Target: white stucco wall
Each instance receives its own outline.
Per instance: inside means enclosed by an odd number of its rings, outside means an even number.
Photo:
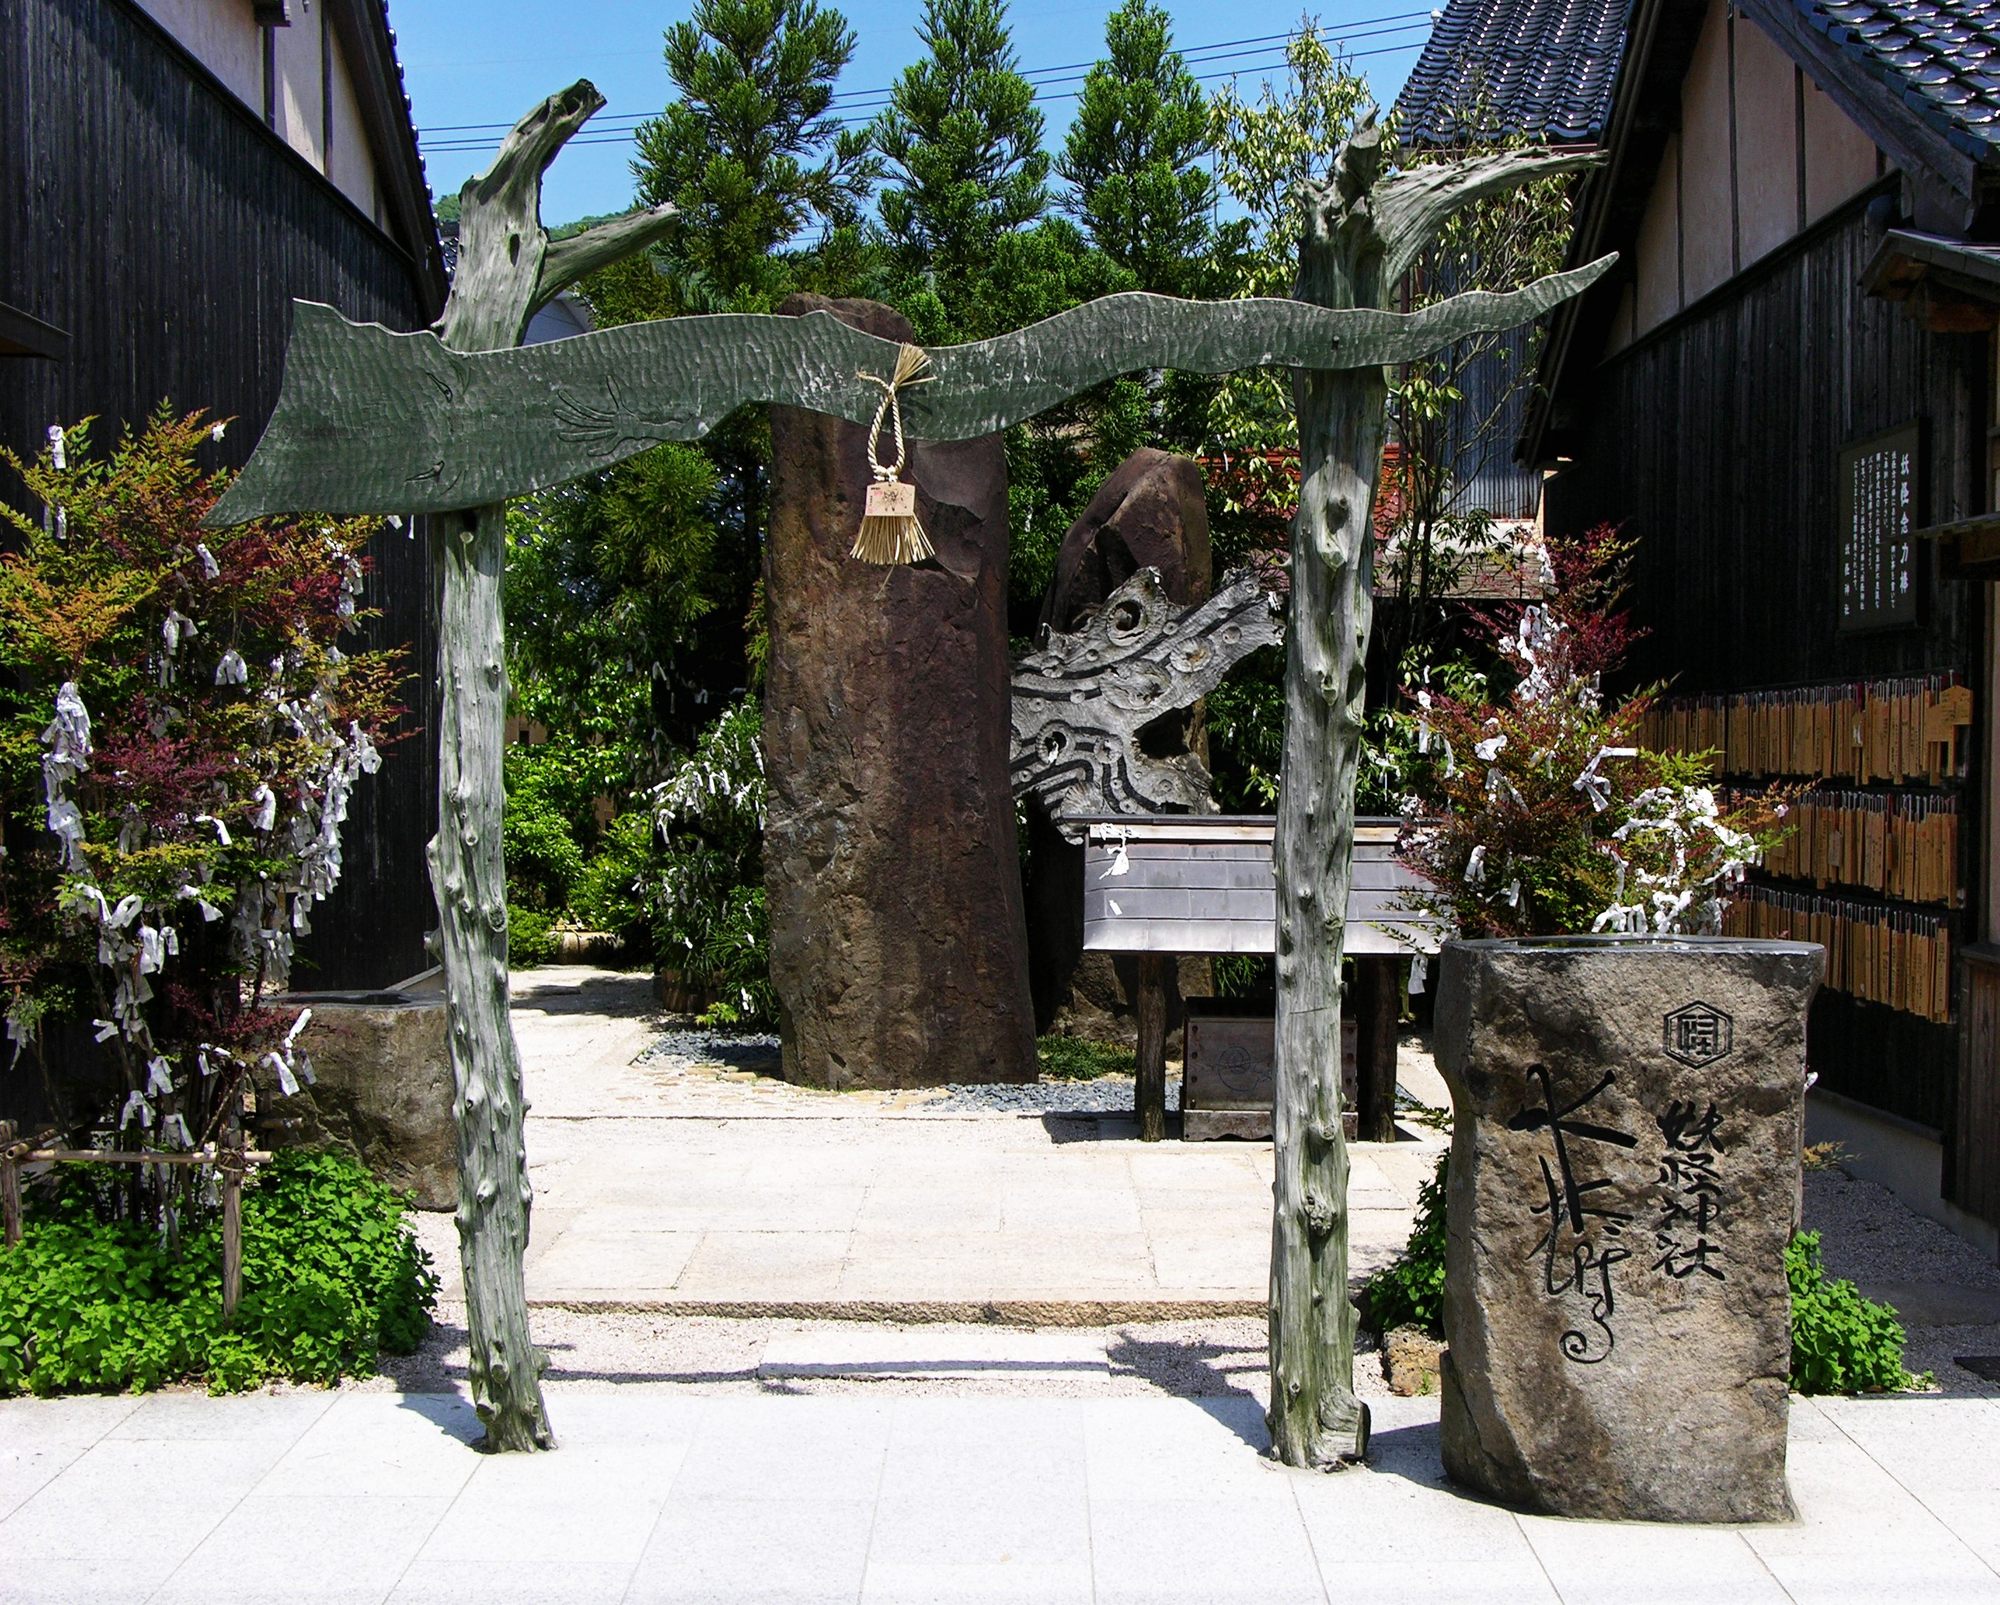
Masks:
[[[372,218],[380,219],[378,176],[349,67],[326,18],[323,0],[291,0],[291,24],[272,30],[277,81],[274,110],[274,130]],[[264,43],[249,0],[135,0],[138,4],[261,119],[264,113]]]
[[[1873,141],[1828,99],[1748,17],[1737,17],[1731,37],[1727,0],[1707,0],[1704,25],[1683,84],[1680,133],[1668,140],[1636,240],[1630,315],[1621,313],[1607,339],[1607,357],[1797,235],[1802,214],[1808,226],[1877,181],[1881,162]]]

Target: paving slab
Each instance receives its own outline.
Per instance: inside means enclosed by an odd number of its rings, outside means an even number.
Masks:
[[[795,1328],[772,1339],[765,1349],[756,1374],[765,1379],[830,1378],[881,1380],[896,1378],[935,1381],[989,1380],[1003,1377],[1034,1381],[1108,1375],[1109,1363],[1103,1333],[1086,1329],[957,1328],[930,1324],[902,1328],[870,1322]]]
[[[1268,1143],[1140,1144],[1133,1121],[933,1109],[922,1094],[832,1093],[783,1085],[764,1075],[649,1056],[661,1028],[646,977],[568,966],[516,973],[513,1017],[529,1093],[527,1144],[536,1200],[526,1271],[531,1305],[557,1309],[904,1318],[1001,1310],[1046,1320],[1257,1312],[1266,1298],[1272,1172]],[[1406,1238],[1417,1187],[1430,1173],[1441,1138],[1355,1150],[1350,1198],[1358,1275],[1384,1261]],[[447,1217],[424,1227],[450,1302],[458,1299],[455,1239]]]
[[[224,1438],[203,1417],[248,1419],[229,1402],[187,1397],[151,1414],[146,1437],[105,1437],[121,1420],[64,1412],[65,1401],[17,1401],[0,1413],[0,1467],[58,1443],[82,1452],[48,1486],[0,1520],[0,1592],[11,1604],[107,1600],[656,1601],[1088,1600],[1102,1602],[1545,1600],[1605,1602],[2000,1600],[2000,1575],[1982,1549],[1979,1499],[1992,1506],[1990,1400],[1794,1401],[1791,1459],[1799,1522],[1747,1529],[1596,1524],[1523,1517],[1453,1490],[1438,1468],[1436,1400],[1381,1399],[1371,1464],[1332,1476],[1273,1464],[1255,1398],[696,1395],[675,1386],[636,1384],[554,1396],[560,1451],[527,1457],[478,1454],[462,1396],[339,1393],[319,1415],[257,1405],[258,1437]]]

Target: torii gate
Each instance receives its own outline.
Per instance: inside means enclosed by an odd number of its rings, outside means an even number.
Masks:
[[[541,175],[604,100],[584,81],[535,107],[506,138],[492,167],[462,190],[461,259],[439,331],[400,335],[298,302],[279,405],[250,462],[209,518],[216,525],[294,511],[445,515],[441,622],[440,828],[430,853],[439,911],[460,1168],[459,1222],[475,1403],[493,1450],[554,1447],[539,1381],[546,1360],[529,1339],[523,1267],[530,1207],[520,1066],[508,1014],[502,763],[505,699],[502,596],[506,500],[603,468],[663,441],[696,438],[744,403],[789,403],[865,424],[876,417],[882,389],[861,376],[896,372],[900,348],[820,314],[696,316],[634,325],[516,350],[532,313],[578,278],[647,246],[675,215],[661,207],[552,242],[539,221]],[[1370,122],[1339,150],[1330,179],[1312,186],[1295,298],[1196,303],[1137,293],[1106,297],[1004,337],[927,352],[935,382],[902,401],[910,434],[941,442],[990,434],[1123,372],[1176,367],[1214,373],[1267,365],[1293,368],[1303,477],[1293,530],[1283,766],[1275,845],[1278,923],[1270,1431],[1286,1463],[1329,1468],[1366,1454],[1369,1415],[1352,1391],[1354,1311],[1347,1297],[1347,1160],[1339,1103],[1340,971],[1371,593],[1373,497],[1385,425],[1386,365],[1412,361],[1466,336],[1518,326],[1581,291],[1611,266],[1612,256],[1503,294],[1472,292],[1409,315],[1383,309],[1404,274],[1453,211],[1531,180],[1592,164],[1588,155],[1518,152],[1384,176],[1384,135]]]

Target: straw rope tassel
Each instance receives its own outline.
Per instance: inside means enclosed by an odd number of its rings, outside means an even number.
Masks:
[[[931,382],[928,356],[917,345],[901,344],[894,371],[889,380],[863,371],[856,376],[882,388],[883,398],[869,431],[867,449],[872,478],[866,492],[863,521],[850,555],[856,559],[886,565],[919,563],[935,554],[916,512],[916,487],[900,478],[907,456],[898,396],[900,388]],[[894,462],[884,466],[876,452],[885,420],[892,422],[896,452]]]

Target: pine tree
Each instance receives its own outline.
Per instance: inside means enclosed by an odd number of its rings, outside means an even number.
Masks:
[[[1135,276],[1143,289],[1185,295],[1200,293],[1204,259],[1211,241],[1216,182],[1200,163],[1213,149],[1206,96],[1172,44],[1171,19],[1153,0],[1127,0],[1106,22],[1107,55],[1088,74],[1057,171],[1075,189],[1064,205],[1080,220],[1093,243]]]
[[[665,61],[680,97],[657,118],[640,125],[634,170],[643,202],[675,204],[682,216],[669,244],[679,273],[697,278],[695,301],[720,306],[767,301],[784,289],[770,257],[816,218],[827,229],[854,223],[880,170],[862,130],[846,130],[831,112],[835,81],[852,58],[857,38],[841,13],[810,0],[697,0],[691,16],[665,32]]]
[[[1033,104],[1033,88],[1019,72],[1007,25],[1005,0],[926,0],[918,32],[928,55],[902,71],[891,92],[891,103],[872,127],[873,144],[886,157],[897,183],[881,195],[881,221],[903,270],[932,273],[948,301],[989,263],[998,237],[1037,221],[1047,209],[1049,160],[1040,145],[1045,120]]]

